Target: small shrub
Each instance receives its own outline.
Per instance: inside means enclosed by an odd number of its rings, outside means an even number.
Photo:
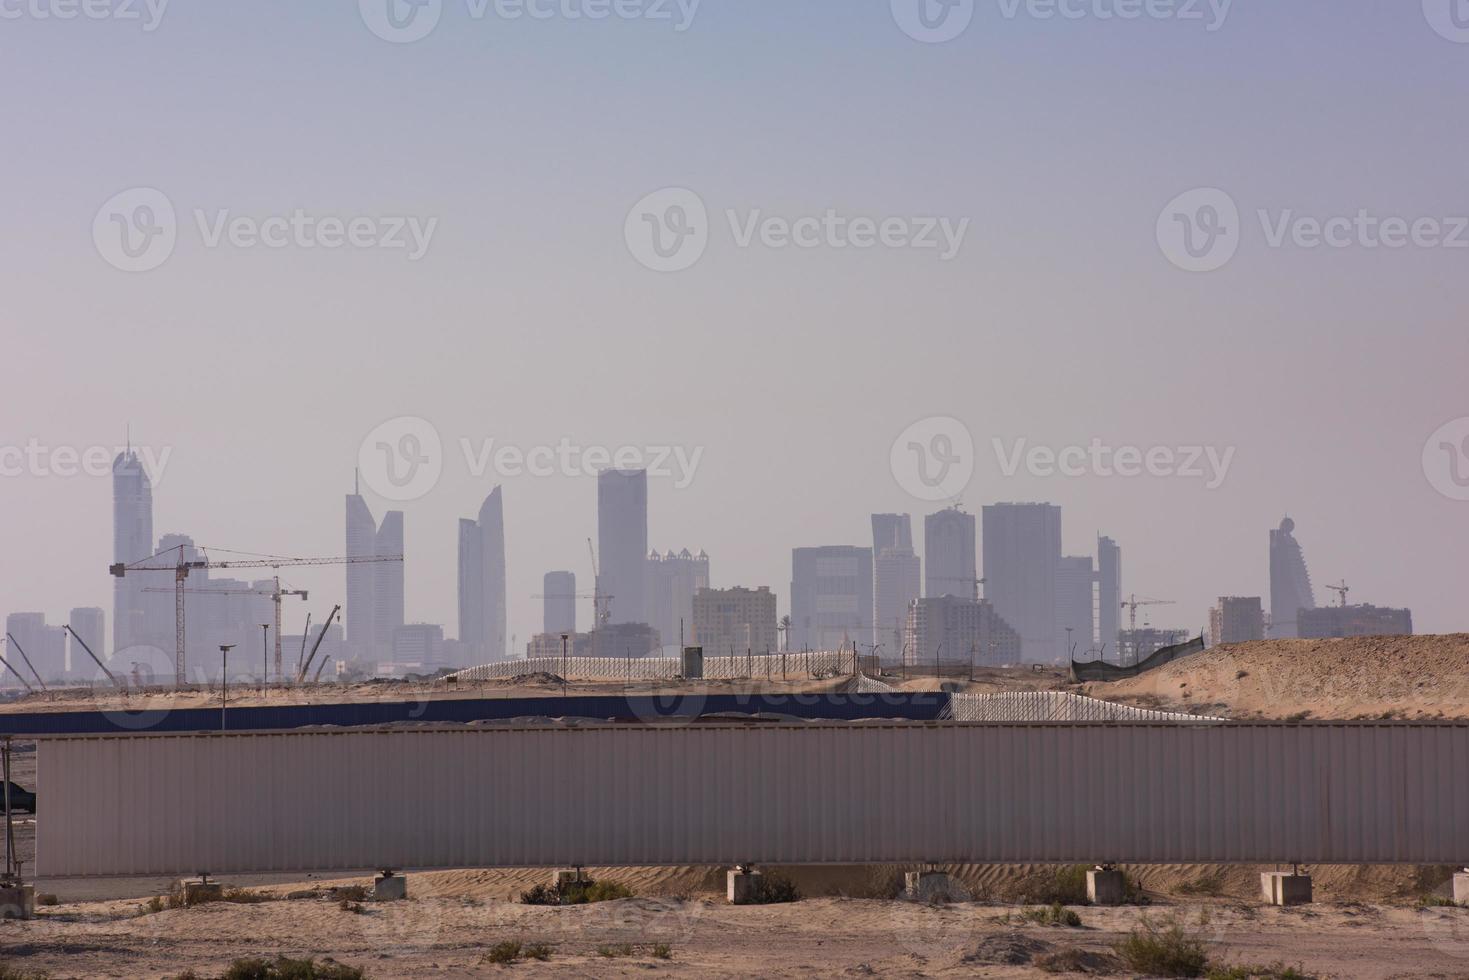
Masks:
[[[319,964],[310,958],[298,960],[282,956],[273,961],[257,958],[236,959],[225,971],[221,980],[365,980],[365,974],[363,970],[334,962],[328,958]]]
[[[38,894],[35,899],[37,906],[53,907],[59,904],[58,897],[54,894]]]
[[[487,962],[497,964],[512,964],[519,960],[522,952],[522,945],[519,941],[506,941],[498,943],[491,947],[483,959]]]
[[[620,900],[634,897],[634,892],[626,886],[615,882],[590,882],[588,887],[581,889],[571,889],[572,904],[596,903],[600,902]]]
[[[1022,884],[1016,897],[1023,904],[1046,905],[1087,905],[1086,875],[1089,868],[1080,864],[1046,869],[1028,879]]]
[[[1207,965],[1207,957],[1204,942],[1186,933],[1181,924],[1175,919],[1170,920],[1161,928],[1144,916],[1139,927],[1114,946],[1115,951],[1129,969],[1148,976],[1176,978],[1190,978],[1203,976]]]
[[[634,956],[634,949],[632,945],[627,943],[598,946],[596,950],[597,954],[605,958],[622,958]]]
[[[1082,924],[1080,916],[1072,910],[1066,908],[1059,903],[1055,903],[1050,906],[1038,908],[1027,908],[1021,911],[1020,916],[1021,920],[1044,926],[1053,927],[1080,928]]]
[[[38,971],[30,971],[9,966],[5,964],[0,964],[0,980],[48,980],[49,974]]]
[[[336,898],[353,902],[362,902],[367,900],[372,896],[368,887],[361,885],[349,885],[333,889],[332,893]]]
[[[1207,980],[1315,980],[1312,976],[1305,973],[1294,967],[1288,967],[1281,963],[1277,963],[1270,966],[1248,966],[1216,967],[1209,969],[1205,975]]]
[[[257,892],[239,888],[231,888],[223,891],[220,901],[236,904],[258,904],[267,902],[272,900],[270,896]]]
[[[755,904],[780,904],[798,902],[802,896],[792,880],[783,875],[776,873],[761,875],[755,898]]]
[[[1089,974],[1106,975],[1118,972],[1118,965],[1114,958],[1108,955],[1074,948],[1067,948],[1037,955],[1030,964],[1044,972],[1056,974]]]
[[[1461,906],[1451,898],[1433,895],[1425,895],[1420,898],[1419,905],[1422,908],[1435,907],[1442,907],[1457,908]]]
[[[1183,895],[1190,896],[1221,897],[1224,893],[1224,881],[1222,875],[1214,874],[1179,886],[1178,892]]]
[[[668,960],[672,958],[672,947],[666,943],[658,943],[653,946],[651,953],[654,958],[662,960]]]
[[[360,902],[356,902],[343,898],[339,903],[339,907],[341,911],[354,914],[361,914],[365,911],[364,907]]]
[[[548,944],[542,943],[526,945],[522,950],[522,955],[529,959],[534,959],[540,961],[545,961],[549,960],[551,953],[551,948]]]
[[[560,897],[556,889],[544,884],[539,884],[527,891],[521,893],[520,899],[523,904],[548,906],[549,905],[560,905]]]

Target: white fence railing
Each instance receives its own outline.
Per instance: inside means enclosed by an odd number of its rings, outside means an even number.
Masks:
[[[976,695],[956,694],[951,697],[950,708],[953,720],[969,722],[1086,722],[1109,721],[1126,722],[1157,721],[1187,723],[1217,723],[1227,719],[1134,707],[1064,692],[1008,692]]]
[[[533,674],[551,674],[570,680],[663,680],[676,678],[682,670],[679,658],[627,658],[551,657],[500,662],[462,670],[447,676],[459,682],[502,680]],[[704,658],[703,678],[715,680],[748,678],[774,680],[789,678],[851,674],[854,666],[852,652],[820,651],[779,654]],[[857,659],[864,670],[877,671],[877,659],[863,656]]]

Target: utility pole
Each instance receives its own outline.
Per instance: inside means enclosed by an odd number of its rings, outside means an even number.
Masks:
[[[220,645],[222,657],[221,721],[221,732],[227,729],[226,716],[228,677],[228,652],[234,648],[234,644]]]
[[[562,666],[563,698],[567,696],[566,678],[567,668],[567,647],[571,634],[563,632],[561,638],[563,646]]]
[[[270,681],[269,664],[269,634],[270,624],[261,624],[262,631],[263,653],[263,684],[267,695]]]

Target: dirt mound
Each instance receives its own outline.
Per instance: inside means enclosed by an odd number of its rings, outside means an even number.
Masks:
[[[1082,685],[1081,692],[1102,699],[1170,710],[1216,712],[1238,719],[1469,719],[1469,634],[1440,636],[1361,637],[1329,640],[1281,640],[1215,647],[1130,680]]]
[[[1050,944],[1015,932],[988,937],[980,942],[976,948],[961,959],[965,965],[1008,965],[1017,966],[1029,964],[1038,956],[1050,952],[1053,948]]]

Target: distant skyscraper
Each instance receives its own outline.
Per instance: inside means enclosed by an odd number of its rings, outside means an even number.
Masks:
[[[1300,546],[1294,536],[1295,522],[1289,516],[1283,520],[1278,529],[1270,531],[1271,638],[1292,638],[1300,635],[1297,621],[1299,611],[1316,608],[1311,578]]]
[[[925,517],[925,549],[924,558],[927,572],[924,592],[926,596],[935,598],[947,595],[971,599],[978,598],[976,560],[976,517],[955,508],[951,508]]]
[[[343,619],[347,647],[350,656],[363,659],[374,659],[375,577],[376,564],[349,564],[345,566],[345,607]],[[345,553],[348,558],[370,558],[376,555],[377,526],[368,504],[358,491],[346,496]]]
[[[1053,505],[1038,503],[1006,503],[984,507],[983,541],[985,593],[1001,617],[1021,635],[1023,660],[1032,663],[1052,662],[1063,658],[1065,635],[1057,623],[1057,579],[1061,556],[1061,509]]]
[[[483,503],[477,520],[461,520],[459,524],[458,580],[460,641],[481,658],[496,661],[506,658],[506,570],[502,490],[497,487]]]
[[[647,559],[646,573],[648,622],[659,632],[662,646],[676,650],[681,634],[685,639],[691,635],[694,597],[699,590],[710,588],[710,562],[708,554],[701,550],[695,555],[685,549],[676,556],[671,550],[661,556],[655,551]]]
[[[74,677],[89,678],[100,672],[93,661],[77,641],[77,636],[106,664],[109,659],[105,646],[105,611],[99,608],[74,608],[69,613],[69,625],[74,635],[68,637],[69,651],[69,674]]]
[[[115,458],[112,472],[113,494],[113,562],[123,564],[137,562],[154,554],[154,545],[151,482],[138,456],[129,450]],[[149,575],[133,575],[114,579],[113,647],[115,651],[149,641],[145,635],[145,605],[142,590],[148,583]]]
[[[596,591],[603,596],[611,596],[611,623],[648,623],[648,606],[646,600],[646,560],[648,553],[648,511],[647,474],[645,470],[607,470],[600,473],[598,479],[598,554],[600,577]]]
[[[392,656],[395,630],[404,625],[404,566],[402,562],[347,564],[344,621],[346,646],[345,653],[349,659],[373,661],[386,660]],[[382,557],[401,556],[404,552],[404,521],[402,512],[388,511],[379,527],[360,491],[346,496],[346,557]]]
[[[878,654],[894,661],[902,656],[909,605],[920,596],[921,564],[912,547],[911,519],[908,514],[872,515],[874,567],[874,595],[873,622],[877,643],[884,647]]]
[[[1079,656],[1089,650],[1094,634],[1094,618],[1095,614],[1094,585],[1097,580],[1092,558],[1088,556],[1069,556],[1061,558],[1057,573],[1057,623],[1065,638],[1065,630],[1071,629],[1070,638]]]
[[[374,606],[373,629],[377,660],[389,654],[393,649],[397,630],[405,624],[405,595],[404,564],[400,562],[383,562],[370,565],[374,570]],[[405,540],[403,512],[391,511],[386,513],[376,534],[375,553],[378,557],[403,556]]]
[[[793,550],[793,571],[791,592],[792,628],[789,642],[791,650],[838,650],[847,640],[869,647],[873,642],[873,628],[868,620],[873,608],[873,556],[870,548],[832,546],[817,548],[802,548]]]
[[[1121,549],[1111,537],[1100,536],[1098,540],[1098,567],[1097,571],[1098,589],[1098,609],[1096,642],[1104,657],[1116,653],[1120,628],[1121,602]]]
[[[563,633],[576,634],[576,578],[574,573],[569,571],[555,571],[545,574],[543,582],[543,634],[559,636]]]

